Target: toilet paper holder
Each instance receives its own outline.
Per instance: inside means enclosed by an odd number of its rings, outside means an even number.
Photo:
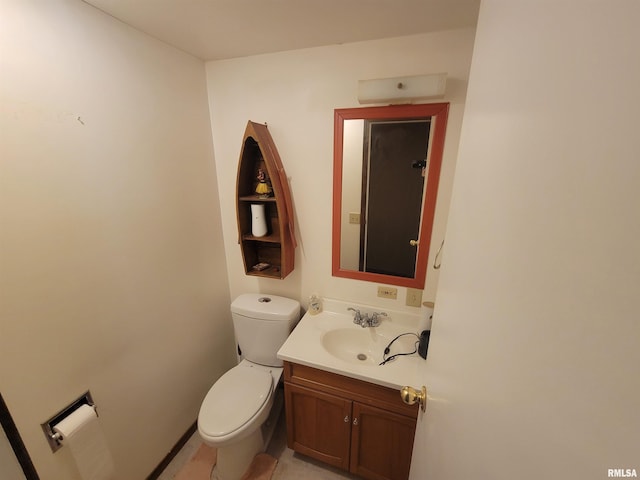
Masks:
[[[89,390],[73,402],[54,415],[41,425],[52,452],[55,452],[62,447],[62,439],[61,435],[53,430],[53,429],[57,424],[70,415],[76,410],[83,405],[88,405],[96,409],[95,403],[94,403],[90,392]]]

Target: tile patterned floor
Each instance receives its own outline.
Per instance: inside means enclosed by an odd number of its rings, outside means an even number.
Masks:
[[[294,452],[286,446],[286,427],[283,410],[272,439],[266,453],[278,459],[278,464],[271,480],[353,480],[359,478],[345,472],[323,464]],[[196,432],[190,439],[158,478],[158,480],[172,480],[181,468],[199,448],[202,442]]]

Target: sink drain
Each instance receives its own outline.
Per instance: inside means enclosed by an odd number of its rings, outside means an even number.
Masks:
[[[363,361],[367,359],[367,355],[363,354],[364,353],[360,353],[357,355],[357,359]]]

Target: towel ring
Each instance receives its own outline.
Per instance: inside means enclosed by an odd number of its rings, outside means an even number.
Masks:
[[[433,268],[437,270],[441,268],[441,254],[444,244],[445,240],[443,239],[441,244],[435,256],[434,261]]]

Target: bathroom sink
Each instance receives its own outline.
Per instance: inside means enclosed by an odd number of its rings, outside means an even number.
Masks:
[[[422,381],[421,377],[416,379],[416,373],[424,360],[417,354],[401,356],[379,367],[383,359],[397,354],[414,352],[418,337],[413,332],[419,331],[423,316],[417,313],[385,309],[386,314],[378,326],[362,328],[354,323],[353,308],[371,316],[372,312],[379,311],[377,307],[340,300],[323,298],[321,311],[315,313],[307,312],[289,336],[278,352],[278,358],[287,362],[319,369],[347,377],[357,379],[389,388],[396,389]],[[401,334],[408,334],[398,338],[390,348],[390,352],[385,356],[384,352],[386,347]]]
[[[321,343],[324,349],[333,356],[341,360],[358,365],[377,366],[383,361],[384,350],[397,335],[405,332],[395,332],[383,331],[378,328],[338,328],[327,331],[322,335]],[[410,334],[397,339],[393,344],[391,353],[410,352],[414,349],[416,338]]]

